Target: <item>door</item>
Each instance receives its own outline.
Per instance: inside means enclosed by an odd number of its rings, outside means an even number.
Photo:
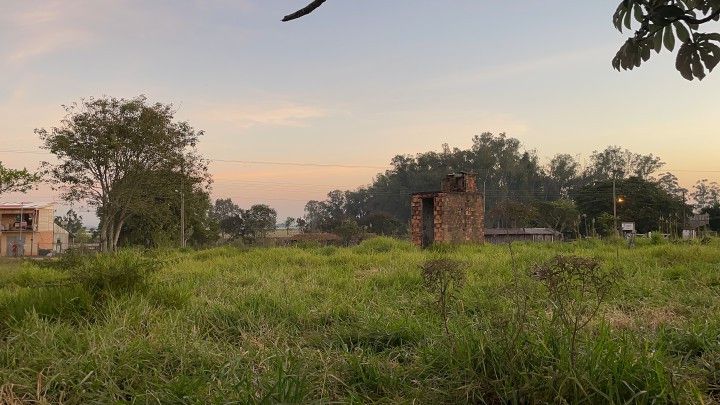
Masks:
[[[427,247],[433,244],[434,240],[434,198],[422,198],[422,246]]]
[[[24,250],[25,236],[19,236],[9,235],[6,237],[7,243],[7,256],[14,257],[19,257],[24,256]]]

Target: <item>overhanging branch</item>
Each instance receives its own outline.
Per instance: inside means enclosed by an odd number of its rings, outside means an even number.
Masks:
[[[302,17],[311,13],[322,5],[326,0],[313,0],[310,4],[303,8],[295,12],[284,17],[281,21],[285,22],[297,19]]]

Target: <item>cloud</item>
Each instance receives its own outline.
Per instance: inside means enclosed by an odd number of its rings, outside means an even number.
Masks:
[[[3,37],[7,44],[6,51],[0,54],[0,60],[16,65],[21,65],[32,58],[74,47],[83,46],[94,41],[92,32],[80,24],[82,16],[78,2],[72,2],[48,1],[41,6],[26,2],[16,2],[0,19],[0,37]]]
[[[542,57],[503,64],[468,71],[456,72],[451,75],[446,75],[428,82],[429,87],[455,85],[466,86],[472,83],[486,82],[526,75],[534,72],[552,69],[566,68],[575,69],[578,65],[590,60],[606,58],[612,54],[612,48],[608,46],[599,46],[594,48],[573,50],[566,52],[546,55]]]
[[[195,120],[209,122],[237,129],[245,129],[258,126],[289,126],[294,127],[303,126],[310,120],[324,117],[328,114],[326,110],[314,106],[298,104],[258,105],[232,104],[216,104],[203,107],[197,111],[191,113]]]

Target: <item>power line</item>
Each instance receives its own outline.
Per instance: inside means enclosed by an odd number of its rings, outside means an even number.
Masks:
[[[386,170],[392,167],[390,165],[382,166],[367,164],[342,164],[328,163],[306,162],[293,162],[271,161],[249,160],[222,159],[214,158],[207,158],[211,162],[244,164],[265,165],[293,166],[304,167],[348,168],[349,169],[371,169]],[[664,171],[675,172],[704,173],[720,173],[720,169],[681,169],[665,168]],[[0,153],[36,154],[37,155],[51,155],[50,152],[33,151],[12,149],[0,149]]]

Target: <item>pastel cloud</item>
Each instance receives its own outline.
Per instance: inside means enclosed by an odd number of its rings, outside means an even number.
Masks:
[[[245,129],[258,126],[303,126],[310,120],[324,117],[329,114],[326,110],[315,106],[299,104],[289,103],[285,104],[217,104],[205,106],[189,114],[194,117],[194,121],[212,123],[235,129]]]

